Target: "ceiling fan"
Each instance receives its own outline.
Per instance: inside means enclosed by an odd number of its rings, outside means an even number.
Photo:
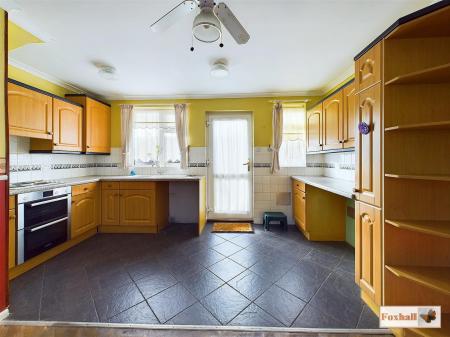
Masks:
[[[250,37],[248,33],[226,4],[222,2],[217,4],[212,0],[187,0],[182,2],[150,26],[155,33],[161,31],[169,27],[178,21],[182,17],[193,11],[197,6],[201,10],[194,19],[192,31],[193,37],[197,40],[206,43],[212,43],[222,38],[222,31],[221,24],[226,28],[238,44],[243,44],[247,43]],[[192,44],[191,51],[195,50]],[[223,47],[222,41],[219,47]]]

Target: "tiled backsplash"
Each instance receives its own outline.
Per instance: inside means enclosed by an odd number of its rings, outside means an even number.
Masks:
[[[261,224],[263,211],[283,211],[288,217],[288,222],[293,223],[291,204],[286,203],[287,193],[291,193],[291,184],[290,175],[324,175],[349,180],[354,180],[354,152],[307,155],[307,167],[301,168],[283,168],[273,176],[270,172],[271,152],[267,147],[255,147],[254,152],[254,221]],[[111,148],[111,155],[32,154],[29,153],[30,143],[29,138],[10,136],[10,178],[12,183],[24,181],[47,179],[59,179],[79,176],[94,175],[128,175],[130,170],[124,170],[121,166],[121,148]],[[135,167],[136,174],[181,174],[206,175],[207,171],[206,164],[206,147],[191,147],[189,155],[189,167],[186,171],[176,168]]]

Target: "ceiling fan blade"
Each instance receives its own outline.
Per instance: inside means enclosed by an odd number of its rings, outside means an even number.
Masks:
[[[183,17],[192,11],[197,7],[197,2],[194,0],[187,0],[182,2],[154,23],[151,26],[152,31],[157,32],[162,31],[168,28],[172,25],[176,23],[179,19]]]
[[[238,44],[243,44],[247,43],[250,38],[248,33],[229,8],[224,2],[218,4],[215,8],[215,13],[219,19],[226,28],[230,33]]]

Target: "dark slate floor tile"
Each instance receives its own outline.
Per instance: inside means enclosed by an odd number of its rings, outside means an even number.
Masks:
[[[151,297],[173,286],[179,281],[175,278],[172,274],[166,271],[160,273],[148,276],[137,281],[136,280],[136,284],[139,289],[142,293],[146,299]]]
[[[167,322],[167,324],[178,325],[200,325],[217,326],[221,325],[219,321],[208,311],[198,302],[197,302],[177,315]]]
[[[170,270],[173,275],[177,278],[177,280],[181,281],[188,277],[205,269],[205,267],[196,261],[194,261],[190,259],[182,261],[172,266],[170,266]]]
[[[225,242],[227,241],[223,238],[214,234],[211,235],[204,235],[204,238],[202,239],[209,247],[213,247]]]
[[[274,282],[278,281],[285,273],[293,267],[296,261],[289,260],[289,261],[278,260],[275,258],[267,258],[257,262],[257,263],[250,268],[250,270],[256,273],[262,277],[271,281]]]
[[[230,256],[229,258],[238,263],[246,268],[250,267],[260,260],[265,258],[265,256],[248,249],[243,249]]]
[[[352,274],[354,275],[355,271],[355,260],[350,258],[347,258],[344,256],[339,263],[336,268]]]
[[[292,326],[294,327],[307,328],[328,328],[332,329],[349,328],[354,328],[347,325],[343,322],[325,314],[319,310],[315,308],[308,304],[294,322]]]
[[[92,294],[100,321],[105,322],[110,318],[145,300],[138,288],[133,282],[120,287],[106,290],[93,291]]]
[[[221,254],[210,248],[206,249],[204,249],[191,256],[191,260],[195,261],[199,263],[205,267],[208,267],[226,258],[225,257],[225,256]]]
[[[230,280],[241,273],[246,269],[234,261],[233,261],[228,258],[223,260],[222,260],[213,265],[209,267],[209,270],[226,282]]]
[[[256,299],[255,303],[264,310],[285,325],[289,327],[294,321],[304,307],[306,303],[282,289],[275,285],[270,288],[258,298]]]
[[[19,320],[39,320],[39,311],[45,266],[41,265],[33,269],[11,281],[10,284],[9,300],[10,304],[9,311],[10,309],[10,319]]]
[[[214,250],[223,255],[228,257],[229,256],[237,252],[243,248],[231,242],[227,241],[225,242],[220,244],[213,247]]]
[[[359,289],[353,281],[353,274],[337,271],[330,276],[310,301],[311,305],[325,314],[334,318],[342,322],[349,327],[356,327],[359,317],[363,307],[363,303],[359,296]]]
[[[160,322],[164,323],[176,315],[196,302],[196,298],[192,296],[188,290],[184,288],[180,283],[156,295],[147,300],[148,303],[157,317]]]
[[[236,237],[240,235],[239,233],[216,233],[214,234],[224,239],[229,240]]]
[[[217,320],[218,319],[223,325],[227,324],[245,308],[250,304],[249,300],[228,285],[226,284],[221,287],[210,294],[204,298],[201,302],[209,312],[211,312]]]
[[[332,272],[328,268],[324,268],[319,265],[309,261],[301,261],[285,274],[276,284],[304,301],[308,302],[320,287],[327,277]]]
[[[307,260],[309,260],[329,269],[334,269],[339,263],[341,259],[341,257],[337,257],[334,255],[325,252],[320,250],[320,249],[315,248],[308,254],[302,259]]]
[[[255,243],[255,235],[252,233],[247,233],[245,234],[241,234],[236,237],[230,239],[231,242],[243,248],[245,248],[254,243]]]
[[[224,281],[219,278],[208,270],[204,269],[198,273],[194,274],[187,278],[183,280],[182,284],[198,299],[201,299],[210,293],[224,284]]]
[[[238,326],[268,327],[283,327],[283,324],[277,320],[255,304],[252,304],[249,306],[230,322],[229,325]]]
[[[358,329],[375,329],[380,328],[379,324],[379,320],[378,316],[374,313],[372,311],[367,305],[364,305],[364,307],[358,323],[357,326]]]
[[[159,324],[159,322],[147,303],[144,301],[122,312],[117,315],[110,318],[108,322],[115,323],[119,323],[142,324]]]
[[[135,282],[136,281],[145,277],[157,274],[166,270],[166,268],[157,262],[154,257],[152,258],[141,259],[128,264],[124,267]]]
[[[249,299],[253,301],[254,300],[271,286],[272,284],[271,282],[261,277],[255,273],[249,270],[246,270],[228,282],[230,286],[231,286],[238,291],[243,295]]]

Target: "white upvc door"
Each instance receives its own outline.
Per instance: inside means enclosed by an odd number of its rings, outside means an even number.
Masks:
[[[252,116],[250,112],[212,112],[207,114],[208,173],[207,177],[208,195],[208,218],[216,220],[252,220],[253,213],[253,137]]]

